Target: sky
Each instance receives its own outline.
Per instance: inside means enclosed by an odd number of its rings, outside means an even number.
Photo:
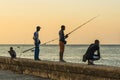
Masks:
[[[67,40],[68,44],[88,44],[92,43],[95,39],[99,39],[101,44],[120,44],[120,0],[0,0],[0,44],[33,44],[33,33],[35,32],[36,28],[38,25],[42,27],[41,31],[39,32],[39,36],[42,43],[52,40],[58,37],[58,33],[60,29],[61,25],[65,25],[66,27],[65,33],[67,34],[68,33],[95,16],[99,15],[99,17],[98,17],[87,24],[83,26],[69,35],[69,37]],[[55,41],[48,44],[58,44],[58,40]]]

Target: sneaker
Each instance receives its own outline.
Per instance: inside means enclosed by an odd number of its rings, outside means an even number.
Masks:
[[[60,62],[67,62],[64,60],[60,60]]]
[[[88,63],[88,65],[94,65],[93,61],[91,60],[89,60]]]
[[[34,60],[41,61],[41,59],[40,59],[36,59]]]

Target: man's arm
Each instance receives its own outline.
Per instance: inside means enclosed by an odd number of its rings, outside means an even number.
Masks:
[[[68,34],[66,34],[65,37],[65,39],[68,38]]]

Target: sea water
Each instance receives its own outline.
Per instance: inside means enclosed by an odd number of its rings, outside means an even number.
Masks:
[[[97,61],[95,61],[96,66],[97,65],[101,65],[114,66],[120,67],[120,45],[100,45],[100,47],[101,59]],[[89,45],[67,45],[65,46],[64,59],[65,61],[73,63],[79,63],[88,64],[83,62],[82,63],[82,58],[86,51]],[[23,53],[23,51],[28,49],[34,47],[34,45],[0,45],[0,56],[3,56],[10,57],[9,53],[8,52],[10,47],[13,47],[17,54],[17,57],[22,58],[34,59],[34,50],[31,50],[27,52]],[[44,61],[45,60],[50,61],[54,61],[58,62],[59,60],[59,46],[57,45],[42,45],[44,46],[40,46],[40,56],[39,54],[40,59]]]

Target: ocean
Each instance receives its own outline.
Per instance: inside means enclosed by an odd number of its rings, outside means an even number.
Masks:
[[[120,45],[100,45],[100,47],[101,59],[97,61],[95,61],[96,66],[97,65],[101,65],[112,66],[120,67]],[[87,61],[86,63],[82,62],[82,58],[86,51],[89,45],[66,45],[64,55],[64,60],[68,62],[75,63],[80,63],[87,64]],[[34,45],[0,45],[0,56],[3,56],[10,57],[9,53],[8,52],[10,47],[13,47],[17,54],[18,59],[19,58],[23,58],[34,59],[34,52],[35,51],[31,50],[25,53],[22,53],[23,51],[28,49],[34,47]],[[57,61],[55,62],[59,61],[59,46],[57,45],[42,45],[44,46],[40,46],[40,56],[39,56],[41,60],[53,61]]]

